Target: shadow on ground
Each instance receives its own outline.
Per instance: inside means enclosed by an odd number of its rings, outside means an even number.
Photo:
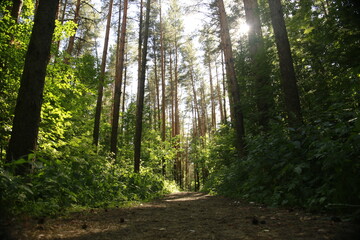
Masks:
[[[100,240],[128,240],[147,239],[151,240],[174,239],[178,240],[185,239],[204,239],[208,240],[217,239],[225,240],[286,239],[298,240],[335,239],[354,239],[350,236],[345,238],[335,237],[339,232],[343,232],[350,226],[343,223],[335,223],[325,216],[315,216],[301,212],[270,208],[254,204],[244,203],[216,196],[212,196],[201,193],[186,192],[172,194],[153,202],[128,208],[94,210],[73,214],[67,218],[50,220],[41,225],[35,225],[29,226],[21,231],[21,236],[17,239],[33,239]]]

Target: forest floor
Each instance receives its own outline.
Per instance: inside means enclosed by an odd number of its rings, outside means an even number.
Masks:
[[[355,226],[330,216],[309,214],[302,211],[266,207],[258,204],[236,201],[218,196],[211,196],[203,193],[181,192],[168,195],[160,199],[134,206],[109,209],[93,209],[69,214],[65,216],[52,219],[26,221],[18,226],[14,227],[12,235],[19,240],[42,239],[93,240],[127,240],[148,239],[153,240],[174,239],[233,240],[268,240],[272,239],[301,240],[333,239],[340,240],[360,239],[355,231]]]

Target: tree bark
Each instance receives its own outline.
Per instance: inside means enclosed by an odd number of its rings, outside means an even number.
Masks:
[[[40,0],[37,12],[35,16],[34,25],[27,51],[23,73],[21,79],[20,87],[15,110],[15,114],[9,147],[7,153],[7,160],[8,162],[22,158],[35,151],[38,134],[43,93],[47,65],[49,61],[52,38],[55,26],[55,21],[59,0]],[[16,166],[15,173],[21,175],[25,175],[30,171],[30,164]]]
[[[112,126],[110,144],[110,150],[113,154],[113,157],[116,158],[117,150],[117,140],[119,120],[120,101],[121,95],[121,88],[123,76],[124,62],[125,44],[126,30],[127,20],[128,0],[124,0],[124,6],[122,22],[121,31],[120,43],[119,54],[119,66],[118,68],[119,72],[118,76],[115,80],[114,97],[113,107],[112,120]]]
[[[218,99],[220,115],[221,117],[221,123],[224,123],[225,121],[225,117],[223,107],[222,97],[222,93],[220,88],[220,84],[218,74],[218,70],[217,63],[215,67],[216,71],[216,78],[217,82],[216,89]]]
[[[224,55],[222,50],[221,53],[221,57],[222,75],[222,79],[223,93],[222,97],[223,101],[224,119],[224,123],[228,122],[227,121],[227,113],[226,96],[227,89],[226,82],[226,75],[225,70]]]
[[[214,92],[213,79],[211,67],[211,59],[209,55],[208,58],[208,67],[209,71],[210,87],[210,91],[211,109],[211,125],[213,132],[216,128],[216,119],[215,102],[215,97]]]
[[[161,120],[162,118],[161,125],[161,137],[163,142],[165,142],[166,138],[166,101],[165,96],[166,98],[165,79],[165,58],[164,47],[163,32],[162,15],[162,11],[161,0],[159,4],[160,6],[159,16],[160,18],[160,41],[161,61],[160,60],[161,68],[161,77],[162,93],[162,97],[161,116],[162,114]],[[164,176],[166,175],[166,171],[165,160],[166,159],[162,158],[162,175]]]
[[[138,82],[137,106],[136,115],[136,125],[134,143],[134,172],[139,174],[140,168],[141,146],[142,129],[143,125],[142,122],[143,118],[144,98],[145,83],[146,73],[146,62],[148,41],[149,33],[150,11],[150,1],[152,0],[147,0],[146,11],[146,17],[145,21],[143,42],[141,66],[141,76]]]
[[[160,106],[160,96],[159,81],[158,74],[157,59],[156,42],[157,44],[155,37],[154,37],[153,41],[153,45],[154,63],[155,80],[156,92],[156,111],[155,111],[157,114],[157,123],[155,127],[155,128],[160,130],[161,128],[161,123]]]
[[[69,38],[68,46],[66,51],[69,56],[65,59],[65,62],[68,63],[69,57],[72,56],[73,48],[74,48],[75,38],[76,32],[74,35]],[[81,0],[77,0],[76,4],[74,17],[73,22],[76,24],[78,24],[79,21],[80,11]]]
[[[139,21],[139,27],[138,44],[138,79],[142,78],[141,77],[141,71],[142,59],[141,54],[142,56],[142,51],[143,31],[143,0],[140,0],[140,4]]]
[[[219,10],[219,16],[221,32],[221,46],[224,52],[226,71],[228,86],[230,105],[232,122],[233,122],[236,135],[236,139],[235,146],[240,156],[245,156],[245,144],[244,139],[245,131],[244,133],[243,114],[241,109],[239,83],[238,85],[235,71],[233,54],[232,50],[232,46],[230,37],[227,18],[224,5],[223,0],[216,0],[217,5]]]
[[[285,23],[281,4],[280,0],[268,0],[270,8],[272,24],[274,31],[280,64],[281,82],[283,90],[289,126],[295,127],[301,125],[302,121],[301,108],[295,73],[292,56]]]
[[[11,15],[12,17],[15,21],[17,24],[19,21],[20,17],[23,4],[23,0],[12,0],[13,4],[11,10]]]
[[[255,83],[256,103],[259,114],[258,121],[259,125],[262,127],[265,132],[268,128],[270,116],[269,112],[273,98],[271,93],[270,78],[268,72],[268,65],[266,53],[262,34],[260,18],[258,5],[257,0],[243,0],[245,9],[246,21],[249,27],[250,26],[248,34],[249,47],[251,60],[251,67],[252,73],[254,77]]]
[[[109,36],[110,34],[111,20],[113,4],[113,0],[110,0],[109,5],[106,28],[104,44],[103,51],[101,66],[100,72],[100,76],[98,88],[98,94],[96,107],[95,116],[93,135],[93,144],[98,147],[99,137],[100,127],[101,113],[102,107],[103,89],[105,81],[105,76],[106,64],[108,48]]]

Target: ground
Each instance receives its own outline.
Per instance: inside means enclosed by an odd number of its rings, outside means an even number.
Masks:
[[[13,236],[20,240],[44,239],[91,240],[118,240],[127,240],[148,239],[160,240],[164,239],[213,240],[268,240],[272,239],[301,240],[335,239],[340,240],[360,239],[354,232],[349,230],[352,225],[330,216],[309,214],[302,211],[266,207],[257,204],[237,201],[218,196],[211,196],[203,193],[185,192],[171,194],[149,203],[145,203],[130,207],[109,209],[93,209],[81,212],[73,213],[64,217],[53,219],[44,219],[28,221],[13,229]]]

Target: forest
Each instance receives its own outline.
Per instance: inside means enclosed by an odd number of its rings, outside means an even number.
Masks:
[[[0,222],[16,216],[55,216],[69,209],[99,208],[153,199],[175,191],[202,192],[274,206],[305,209],[314,212],[335,212],[351,219],[360,219],[360,2],[356,0],[187,0],[2,0],[0,7]]]

